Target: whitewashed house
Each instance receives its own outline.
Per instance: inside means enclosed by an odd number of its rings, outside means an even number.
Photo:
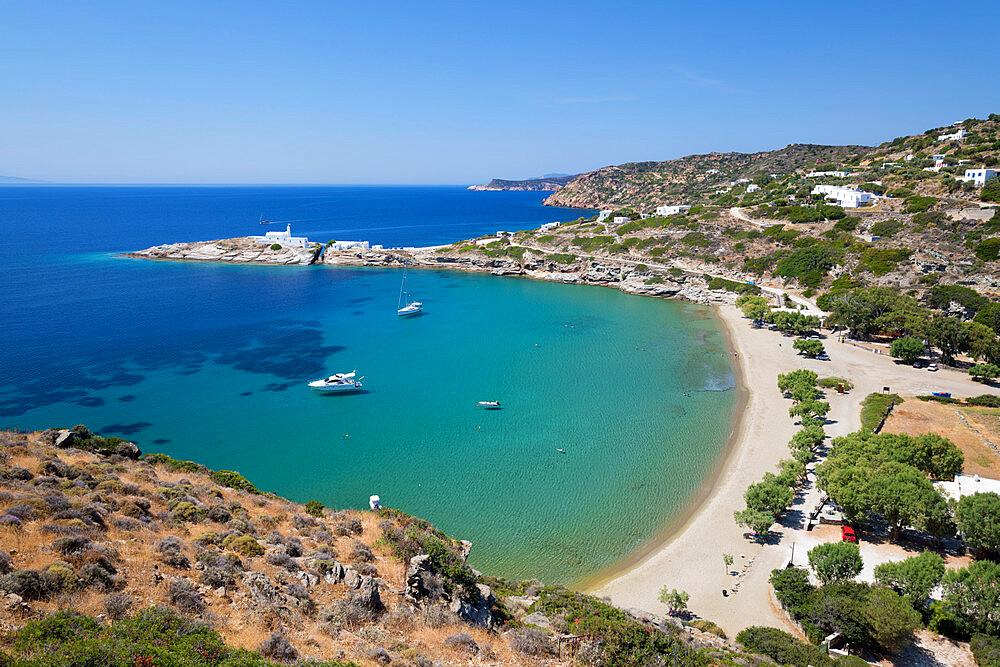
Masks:
[[[761,189],[759,185],[751,183],[751,184],[747,186],[746,191],[747,194],[759,191]]]
[[[994,169],[980,168],[978,169],[967,169],[965,172],[965,176],[961,180],[973,182],[975,185],[980,186],[984,185],[986,181],[996,177],[998,172]]]
[[[364,250],[371,249],[370,242],[366,241],[332,241],[327,247],[328,250],[340,251],[341,250],[364,249]],[[375,246],[375,249],[381,249],[381,246]]]
[[[714,169],[710,169],[705,173],[712,175],[716,175],[721,173],[719,169],[713,168]]]
[[[305,248],[308,247],[309,242],[307,237],[292,237],[289,224],[284,231],[273,231],[267,232],[262,236],[249,236],[248,238],[259,243],[272,244],[276,243],[285,246],[289,246]]]
[[[692,208],[691,205],[665,205],[656,207],[656,215],[661,216],[667,216],[680,214]]]
[[[872,194],[841,186],[820,184],[814,187],[811,194],[823,194],[826,199],[834,200],[837,205],[846,208],[856,208],[871,202]]]
[[[614,211],[610,209],[605,210],[601,210],[598,215],[597,220],[599,222],[603,221],[609,218]]]
[[[616,224],[621,224],[626,223],[630,221],[630,218],[625,216],[617,216],[613,218],[613,223]]]
[[[992,493],[1000,495],[1000,480],[985,478],[975,475],[956,474],[952,482],[944,481],[936,482],[935,485],[944,495],[957,501],[963,497],[977,493]]]
[[[838,170],[836,171],[812,171],[807,173],[806,177],[809,178],[822,177],[845,178],[848,174],[847,172]]]
[[[497,239],[511,238],[513,235],[513,233],[508,231],[497,231],[495,235]]]
[[[555,221],[556,222],[543,223],[539,228],[540,231],[547,231],[559,227],[561,224],[561,222]]]
[[[940,141],[962,141],[965,135],[965,129],[960,129],[953,133],[938,135],[937,140]]]

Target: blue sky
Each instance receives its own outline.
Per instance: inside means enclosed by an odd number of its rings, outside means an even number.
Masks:
[[[950,6],[938,3],[558,2],[459,3],[259,2],[0,2],[0,175],[68,182],[282,183],[474,183],[495,177],[520,178],[551,172],[578,172],[627,161],[660,160],[700,152],[766,150],[792,143],[872,143],[1000,110],[1000,71],[995,64],[1000,2]]]

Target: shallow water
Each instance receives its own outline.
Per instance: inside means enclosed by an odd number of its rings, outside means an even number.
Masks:
[[[369,494],[378,493],[386,505],[426,518],[450,534],[473,542],[472,565],[492,574],[569,584],[627,555],[684,507],[711,471],[729,434],[736,392],[720,326],[706,308],[626,295],[615,290],[445,271],[410,271],[410,291],[425,304],[425,315],[401,321],[395,314],[400,276],[398,270],[214,265],[124,259],[108,253],[167,241],[260,233],[236,215],[266,197],[291,215],[320,198],[325,204],[317,214],[343,217],[292,224],[295,233],[351,239],[343,229],[369,229],[352,235],[391,245],[439,243],[504,228],[532,228],[544,220],[576,218],[578,211],[541,209],[539,193],[472,193],[448,188],[324,188],[0,188],[4,290],[0,311],[7,328],[0,366],[0,423],[26,428],[85,423],[99,432],[133,438],[144,449],[243,472],[260,487],[303,502],[313,497],[331,506],[365,507]],[[332,396],[310,393],[303,383],[329,372],[357,370],[364,377],[364,393]],[[504,409],[490,412],[475,407],[479,400],[501,400]],[[46,243],[18,243],[10,228]],[[367,209],[391,201],[382,215]]]

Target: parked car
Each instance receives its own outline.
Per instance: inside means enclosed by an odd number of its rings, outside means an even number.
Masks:
[[[814,334],[807,337],[807,340],[821,340],[820,337],[820,336]]]
[[[857,538],[853,528],[844,524],[841,528],[841,534],[843,542],[857,543]]]
[[[830,361],[830,358],[828,354],[824,352],[825,353],[818,354],[816,358],[817,360],[826,361]]]
[[[936,363],[929,363],[926,370],[935,372],[939,369]]]

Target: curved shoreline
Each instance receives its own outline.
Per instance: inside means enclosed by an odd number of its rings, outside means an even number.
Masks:
[[[746,380],[744,358],[731,359],[737,396],[731,421],[731,431],[725,446],[708,474],[692,497],[652,535],[634,550],[614,563],[573,583],[573,587],[587,593],[595,593],[616,579],[640,566],[668,546],[693,524],[697,522],[706,506],[716,494],[717,483],[734,462],[741,445],[747,425],[746,410],[752,391]],[[719,322],[726,349],[731,353],[737,352],[733,329],[720,312],[722,306],[710,306],[713,317]]]

